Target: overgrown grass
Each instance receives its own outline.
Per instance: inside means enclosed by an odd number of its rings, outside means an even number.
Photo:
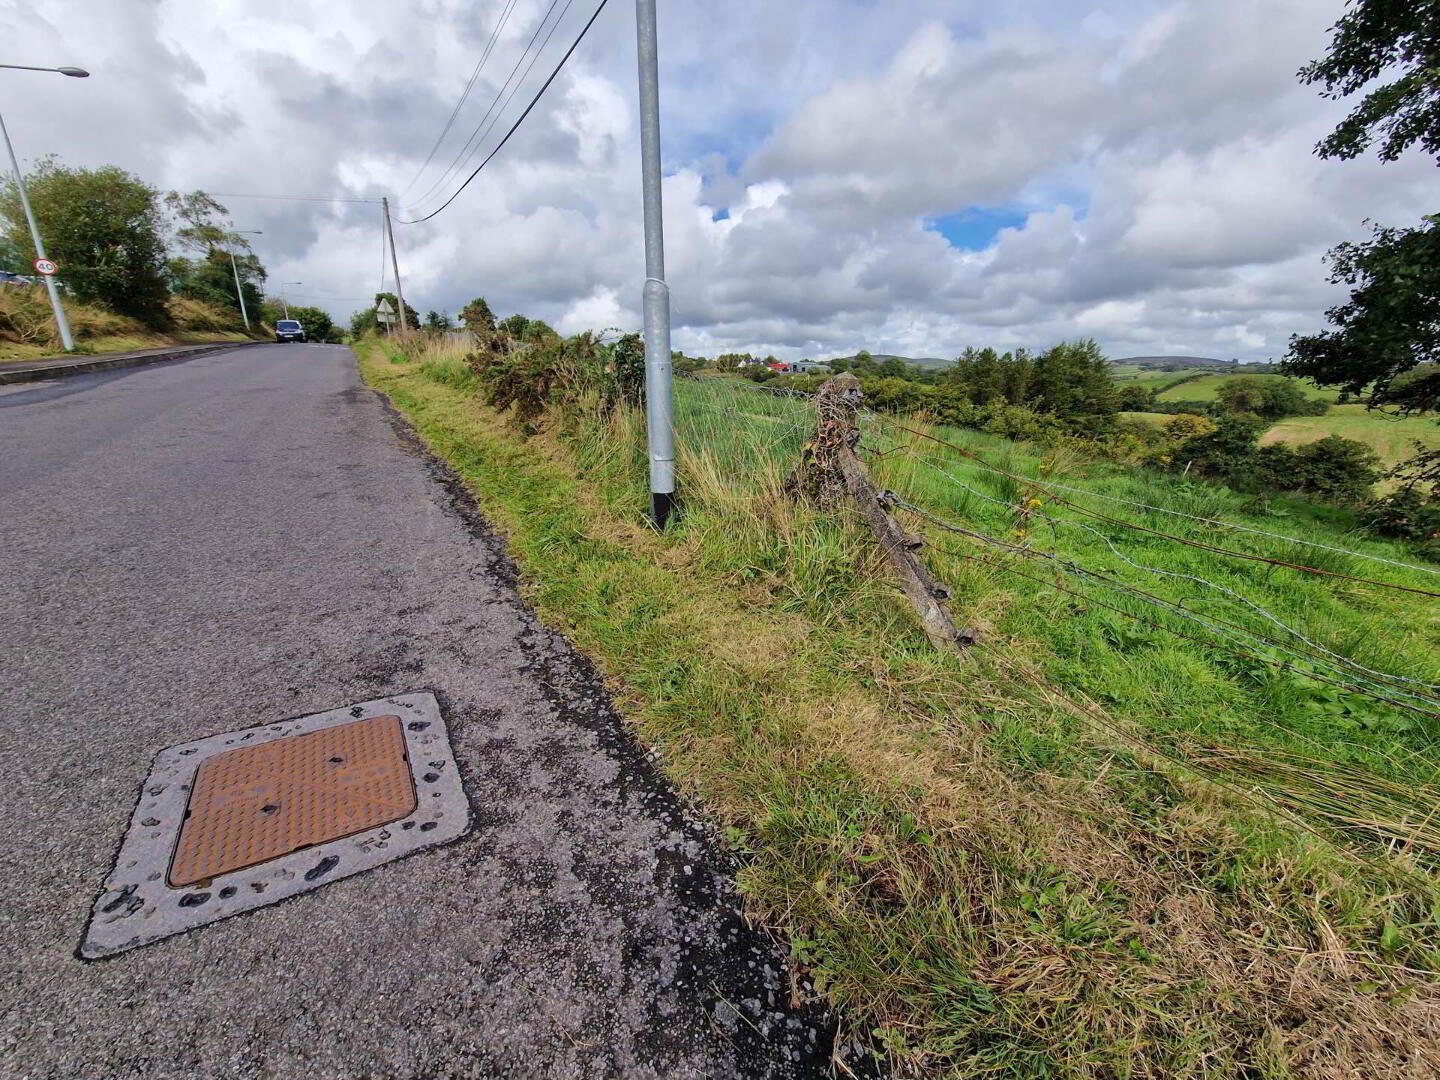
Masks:
[[[986,646],[968,658],[935,652],[886,578],[879,552],[848,516],[826,517],[785,501],[779,488],[804,443],[810,406],[716,379],[677,385],[677,438],[686,514],[663,536],[644,526],[644,452],[640,418],[628,410],[555,414],[529,439],[479,401],[455,356],[395,357],[376,342],[362,347],[362,369],[459,473],[509,540],[539,610],[606,668],[638,736],[659,748],[674,782],[709,806],[745,863],[739,880],[755,915],[790,939],[796,962],[909,1072],[958,1077],[1399,1077],[1437,1074],[1436,896],[1422,852],[1363,828],[1349,834],[1324,808],[1393,788],[1406,806],[1433,763],[1428,728],[1344,730],[1266,672],[1228,669],[1208,655],[999,568],[931,552]],[[1434,660],[1411,651],[1435,640],[1434,610],[1351,586],[1301,584],[1276,569],[1217,570],[1204,569],[1405,673],[1433,678]],[[1193,512],[1238,514],[1238,498],[1079,463],[1047,460],[969,432],[945,439],[993,453],[1017,476],[1032,468],[1081,487]],[[873,427],[877,475],[905,497],[1013,542],[1040,527],[967,494]],[[1261,518],[1262,527],[1359,544],[1321,514],[1286,504],[1293,518]],[[923,451],[986,495],[1015,503],[1027,494],[960,458]],[[1055,543],[1092,563],[1107,546],[1082,530],[1055,525]],[[1126,542],[1125,552],[1178,569],[1190,558]],[[1022,557],[978,547],[974,552],[1033,573]],[[963,537],[935,538],[968,555]]]
[[[68,297],[62,301],[78,352],[101,353],[159,348],[169,345],[248,340],[237,313],[185,298],[173,297],[170,306],[175,323],[173,330],[163,333],[151,330],[138,321],[92,305],[81,304]],[[0,286],[0,362],[31,360],[56,355],[62,352],[46,293],[39,287]]]

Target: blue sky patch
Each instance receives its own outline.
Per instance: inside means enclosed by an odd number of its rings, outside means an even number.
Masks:
[[[1002,207],[972,207],[955,213],[924,220],[924,228],[941,234],[953,248],[978,252],[990,246],[1002,228],[1023,226],[1027,216],[1024,212]]]
[[[712,217],[712,221],[722,221],[727,220],[731,217],[729,208],[722,208],[713,212]]]

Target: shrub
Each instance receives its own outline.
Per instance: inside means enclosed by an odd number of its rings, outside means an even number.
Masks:
[[[1411,541],[1418,553],[1428,558],[1440,561],[1440,495],[1433,491],[1428,493],[1416,487],[1407,487],[1370,502],[1365,509],[1364,520],[1367,528],[1381,535]]]
[[[1381,475],[1378,457],[1366,444],[1332,435],[1301,447],[1294,452],[1294,472],[1290,483],[1286,486],[1331,502],[1346,504],[1360,503],[1369,497],[1372,486]]]

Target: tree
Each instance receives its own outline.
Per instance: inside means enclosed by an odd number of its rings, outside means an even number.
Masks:
[[[1375,226],[1369,242],[1341,244],[1328,254],[1332,281],[1353,286],[1349,300],[1325,313],[1335,329],[1293,338],[1284,369],[1356,395],[1369,388],[1371,407],[1389,405],[1405,410],[1434,408],[1440,398],[1440,378],[1415,379],[1396,386],[1398,376],[1440,357],[1440,214],[1425,216],[1423,225],[1407,228]],[[1298,73],[1305,84],[1321,84],[1323,96],[1338,99],[1358,93],[1379,79],[1386,80],[1368,91],[1344,120],[1315,149],[1322,158],[1354,159],[1373,147],[1382,160],[1393,161],[1411,145],[1440,158],[1440,11],[1435,0],[1357,0],[1335,25],[1327,54]],[[1440,488],[1440,452],[1427,455],[1426,482]]]
[[[1216,391],[1216,401],[1224,411],[1236,414],[1249,413],[1266,419],[1277,420],[1288,416],[1303,415],[1310,411],[1309,401],[1299,381],[1273,376],[1247,376],[1226,379]]]
[[[449,315],[444,313],[431,310],[426,313],[425,322],[426,329],[436,333],[448,331],[451,327]]]
[[[61,266],[58,278],[80,300],[95,303],[159,329],[168,326],[172,320],[166,304],[169,296],[164,224],[156,191],[128,172],[113,166],[92,169],[64,167],[51,157],[40,162],[26,178],[31,203],[51,258]],[[33,249],[15,181],[8,179],[0,193],[0,210],[8,242],[33,258]]]
[[[1187,413],[1181,413],[1175,415],[1162,426],[1166,441],[1174,446],[1196,437],[1209,434],[1216,430],[1217,425],[1203,416]]]
[[[290,304],[288,317],[301,323],[309,340],[318,341],[326,341],[338,336],[338,332],[328,312],[316,307]],[[273,324],[276,319],[285,317],[278,305],[270,304],[265,307],[266,321]]]
[[[1295,452],[1295,469],[1287,486],[1330,502],[1358,505],[1370,496],[1372,486],[1381,475],[1378,458],[1367,444],[1332,435],[1301,447]]]
[[[368,333],[373,333],[381,328],[375,308],[384,300],[388,301],[392,312],[399,312],[399,302],[396,294],[389,292],[377,292],[370,307],[354,313],[351,318],[350,328],[352,335],[358,338]],[[407,303],[405,307],[405,317],[407,325],[413,329],[418,329],[421,325],[418,312]],[[396,323],[384,324],[391,329]]]
[[[1151,387],[1136,385],[1130,385],[1119,388],[1116,398],[1116,404],[1119,411],[1132,412],[1141,412],[1148,411],[1153,407],[1155,400],[1155,390]]]
[[[247,311],[259,317],[263,302],[263,286],[267,272],[243,235],[231,229],[226,208],[207,193],[198,190],[187,193],[171,192],[165,196],[164,205],[171,216],[174,244],[184,252],[196,252],[198,257],[178,255],[169,260],[168,269],[171,290],[177,294],[239,312],[240,304],[235,292],[235,277],[239,277]]]
[[[464,306],[459,316],[466,329],[473,331],[485,330],[493,332],[496,328],[496,319],[486,300],[482,297],[477,297]]]

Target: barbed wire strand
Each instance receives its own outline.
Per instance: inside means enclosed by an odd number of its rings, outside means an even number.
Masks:
[[[1187,580],[1221,593],[1242,604],[1309,647],[1369,675],[1419,686],[1431,691],[1440,691],[1440,685],[1368,668],[1354,659],[1338,653],[1314,641],[1266,608],[1240,593],[1226,586],[1194,574],[1167,570],[1136,561],[1118,549],[1112,539],[1097,529],[1084,523],[1061,518],[999,499],[980,491],[956,477],[931,459],[910,450],[912,456],[973,495],[1017,513],[1031,514],[1059,526],[1078,528],[1100,538],[1114,556],[1133,568],[1161,576]]]
[[[1323,658],[1303,653],[1286,644],[1267,637],[1248,628],[1218,617],[1196,613],[1171,600],[1051,553],[1013,544],[938,517],[921,507],[899,500],[897,505],[945,530],[969,537],[1014,553],[1045,560],[1063,572],[1093,580],[1121,592],[1138,598],[1146,603],[1166,610],[1180,618],[1197,624],[1223,638],[1227,637],[1227,630],[1235,631],[1264,647],[1308,664],[1317,664],[1342,676],[1368,685],[1375,691],[1399,695],[1422,703],[1429,709],[1440,709],[1440,701],[1387,682],[1386,677],[1379,677],[1378,682],[1355,672],[1337,668]]]
[[[1257,554],[1242,552],[1167,533],[1133,522],[1113,517],[1079,505],[1061,496],[1051,494],[1054,501],[1096,519],[1200,549],[1249,561],[1254,561],[1311,574],[1440,599],[1440,593],[1414,587],[1379,581],[1317,568]],[[942,445],[1014,481],[1043,489],[1044,482],[1019,476],[984,460],[980,455],[937,437],[882,417],[876,417],[881,424]]]

